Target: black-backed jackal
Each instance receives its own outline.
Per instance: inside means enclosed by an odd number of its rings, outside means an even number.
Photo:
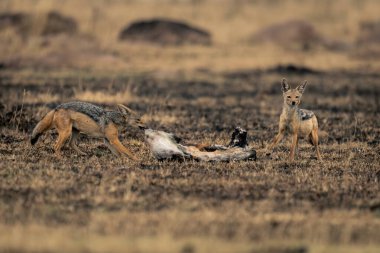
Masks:
[[[118,104],[118,111],[108,111],[98,106],[85,102],[68,102],[60,105],[46,114],[44,118],[37,124],[32,133],[30,141],[33,146],[44,131],[54,127],[59,133],[57,142],[54,147],[57,156],[60,157],[60,149],[70,137],[69,145],[76,151],[81,154],[86,154],[78,148],[76,143],[78,134],[82,133],[92,137],[103,138],[106,145],[115,155],[120,156],[121,154],[125,155],[134,160],[138,160],[120,141],[118,137],[119,129],[128,127],[132,123],[144,129],[144,125],[136,113],[124,105]]]
[[[307,82],[305,81],[295,89],[291,89],[285,78],[281,80],[283,95],[284,102],[282,112],[280,116],[279,125],[279,131],[267,149],[267,155],[270,155],[274,146],[278,144],[282,139],[287,131],[292,134],[292,141],[290,153],[290,161],[294,161],[294,157],[295,153],[298,148],[298,143],[299,137],[303,137],[307,138],[310,142],[315,147],[318,160],[322,160],[320,153],[318,145],[318,122],[315,114],[311,111],[298,108],[299,103],[300,104],[302,95],[304,92]]]

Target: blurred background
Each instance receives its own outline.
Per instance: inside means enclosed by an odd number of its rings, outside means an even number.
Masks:
[[[296,64],[324,70],[337,69],[354,69],[366,71],[377,71],[380,65],[378,60],[380,55],[380,20],[378,16],[380,2],[375,0],[302,0],[232,0],[90,0],[1,0],[0,5],[0,66],[4,69],[60,70],[64,69],[137,72],[144,71],[211,70],[220,71],[253,68],[265,68],[279,64]]]

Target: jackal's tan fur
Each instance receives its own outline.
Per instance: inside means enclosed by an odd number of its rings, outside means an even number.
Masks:
[[[299,137],[303,137],[307,138],[310,142],[315,147],[318,160],[321,160],[321,157],[318,145],[318,122],[315,114],[311,111],[297,108],[301,101],[302,93],[303,95],[307,82],[305,81],[295,89],[291,89],[290,85],[287,83],[286,79],[282,79],[282,88],[284,101],[282,113],[281,112],[279,123],[279,131],[267,149],[267,155],[269,155],[274,147],[276,145],[281,141],[287,131],[292,134],[292,141],[290,153],[290,161],[294,161],[295,152],[298,148],[298,143]]]
[[[58,132],[59,136],[54,148],[57,155],[60,157],[60,149],[70,137],[69,145],[76,151],[81,154],[85,154],[78,147],[76,143],[78,134],[81,133],[94,137],[103,138],[106,145],[115,155],[119,155],[123,154],[134,160],[138,160],[120,141],[118,137],[119,129],[123,127],[126,128],[130,122],[137,124],[140,128],[144,128],[143,124],[133,111],[125,106],[120,104],[118,106],[118,111],[107,111],[100,107],[86,102],[71,102],[69,103],[61,104],[51,111],[37,124],[32,133],[31,138],[31,144],[34,145],[42,133],[51,128],[55,128]]]

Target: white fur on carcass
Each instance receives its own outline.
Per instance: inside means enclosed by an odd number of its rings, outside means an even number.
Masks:
[[[172,134],[157,130],[147,129],[145,131],[145,138],[152,152],[154,157],[160,160],[163,159],[167,159],[183,157],[184,158],[189,157],[179,148],[183,145],[177,144]]]
[[[247,147],[245,148],[235,147],[229,148],[225,147],[219,150],[212,152],[203,151],[199,150],[196,146],[185,146],[178,143],[173,134],[157,130],[147,129],[145,131],[145,137],[148,144],[149,145],[154,157],[160,160],[169,159],[181,159],[190,158],[202,161],[220,161],[243,160],[251,159],[256,157],[256,151]]]

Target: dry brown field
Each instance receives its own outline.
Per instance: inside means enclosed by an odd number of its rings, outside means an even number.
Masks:
[[[363,23],[380,24],[378,13],[380,2],[369,0],[306,1],[254,0],[135,1],[107,0],[92,1],[4,0],[0,2],[0,13],[23,12],[36,15],[25,38],[12,28],[0,28],[0,252],[184,252],[262,252],[267,253],[380,252],[380,46],[378,42],[359,43],[359,38],[363,38]],[[132,126],[121,133],[121,140],[141,159],[137,162],[116,158],[101,141],[81,135],[79,147],[88,154],[82,157],[65,145],[62,159],[57,159],[52,149],[57,133],[50,129],[33,148],[29,143],[29,136],[36,123],[50,110],[60,103],[72,100],[89,101],[111,109],[118,103],[124,103],[139,113],[150,128],[172,132],[190,142],[227,144],[231,133],[236,126],[247,129],[249,145],[257,150],[257,160],[223,163],[158,161],[153,158],[145,142],[143,133]],[[286,139],[276,148],[273,157],[265,157],[264,148],[276,133],[282,104],[280,81],[285,76],[292,85],[308,80],[301,107],[312,110],[317,114],[322,134],[320,148],[324,161],[316,161],[313,149],[306,141],[300,142],[300,152],[294,163],[288,163],[290,140]],[[126,25],[136,20],[153,17],[163,17],[181,20],[206,29],[212,36],[212,45],[165,46],[117,41],[118,32]],[[310,48],[282,47],[281,43],[252,43],[249,38],[264,27],[296,18],[305,20],[314,26],[326,41],[338,41],[334,50],[317,45]],[[54,10],[76,19],[78,30],[74,35],[39,36],[44,21],[43,13]]]

